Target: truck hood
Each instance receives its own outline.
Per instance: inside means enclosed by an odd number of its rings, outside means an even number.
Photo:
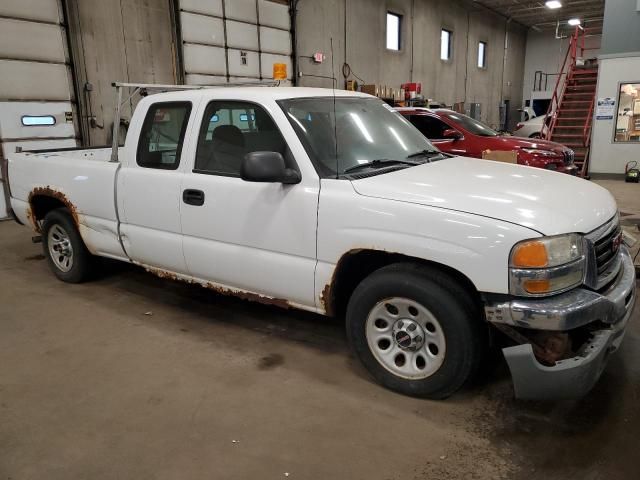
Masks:
[[[605,189],[591,182],[565,174],[519,165],[460,157],[456,157],[352,181],[352,185],[359,195],[420,204],[495,218],[532,229],[544,235],[552,235],[573,232],[585,233],[597,228],[616,214],[617,206],[611,194]]]

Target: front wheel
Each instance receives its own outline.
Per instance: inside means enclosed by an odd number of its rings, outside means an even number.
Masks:
[[[465,290],[449,276],[437,270],[415,265],[398,264],[382,268],[363,280],[353,293],[347,309],[347,331],[350,342],[356,354],[372,376],[385,387],[408,395],[438,399],[445,398],[457,391],[473,374],[480,364],[486,341],[486,332],[473,301]]]
[[[53,273],[61,280],[71,283],[79,283],[86,280],[90,274],[92,257],[85,245],[71,217],[65,209],[56,209],[48,213],[44,219],[42,229],[43,246],[44,254]]]

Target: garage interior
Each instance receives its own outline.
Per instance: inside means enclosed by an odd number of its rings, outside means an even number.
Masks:
[[[93,282],[64,284],[52,276],[35,232],[12,221],[7,159],[17,152],[42,149],[94,148],[125,140],[139,96],[125,97],[116,115],[113,82],[223,88],[227,86],[310,87],[359,91],[378,97],[390,107],[406,109],[408,120],[426,109],[466,115],[507,139],[534,142],[552,141],[569,151],[573,175],[606,188],[617,201],[621,225],[627,238],[637,274],[640,267],[640,186],[636,177],[640,153],[640,2],[633,0],[322,0],[1,0],[0,5],[0,255],[0,479],[206,478],[495,479],[637,478],[635,428],[640,428],[640,306],[629,317],[625,339],[592,391],[578,400],[526,401],[515,399],[509,371],[499,348],[491,349],[475,380],[446,401],[401,396],[376,384],[348,346],[344,319],[255,303],[152,275],[139,266],[105,260]],[[498,158],[483,146],[475,158],[518,163],[516,157]],[[434,138],[433,144],[444,150],[447,138]],[[569,211],[577,205],[557,205]]]

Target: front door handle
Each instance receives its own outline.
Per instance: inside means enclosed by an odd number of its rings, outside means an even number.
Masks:
[[[185,189],[183,192],[183,202],[190,205],[199,206],[203,206],[205,199],[205,195],[203,191],[195,189]]]

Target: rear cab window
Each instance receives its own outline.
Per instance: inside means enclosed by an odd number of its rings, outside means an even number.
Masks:
[[[192,107],[190,102],[163,102],[152,104],[148,109],[140,135],[137,152],[137,164],[142,167],[169,170],[175,170],[179,166],[185,133]]]

